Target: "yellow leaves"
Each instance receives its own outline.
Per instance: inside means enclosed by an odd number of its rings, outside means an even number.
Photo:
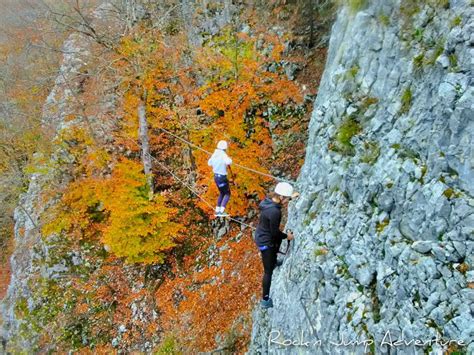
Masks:
[[[136,54],[140,52],[140,44],[130,36],[126,37],[125,36],[122,40],[121,45],[118,50],[121,55],[128,58],[128,57],[132,57],[136,55]]]
[[[166,200],[157,194],[152,201],[148,201],[148,186],[140,164],[136,162],[124,159],[115,166],[111,179],[105,181],[99,194],[105,209],[109,214],[106,226],[103,231],[102,241],[109,246],[114,254],[121,257],[125,257],[128,262],[141,262],[146,263],[163,262],[164,258],[163,252],[168,250],[175,246],[173,239],[180,231],[180,226],[170,221],[175,211],[165,206]]]
[[[42,89],[37,86],[33,86],[31,89],[31,93],[34,95],[38,94],[40,91]]]
[[[125,159],[116,164],[110,178],[106,179],[101,179],[90,177],[76,181],[70,184],[62,199],[62,205],[57,208],[54,220],[44,225],[43,234],[59,233],[63,230],[78,238],[91,237],[99,233],[103,243],[108,245],[113,253],[120,257],[125,257],[127,261],[132,263],[139,262],[148,263],[164,261],[164,253],[175,246],[173,239],[181,232],[181,226],[171,221],[176,211],[166,206],[166,199],[157,194],[152,201],[148,201],[148,186],[140,164],[133,161]]]
[[[100,171],[106,167],[109,162],[110,162],[111,158],[109,154],[105,149],[97,149],[88,153],[85,158],[86,164],[86,173],[89,175],[93,175],[95,172]]]
[[[121,128],[122,134],[134,140],[138,139],[138,107],[140,99],[137,95],[132,92],[126,92],[122,100],[123,118],[121,121]]]
[[[158,107],[148,106],[147,109],[147,113],[148,115],[153,117],[154,118],[150,120],[150,126],[153,128],[158,128],[162,127],[162,122],[167,120],[174,115],[174,111],[166,107]]]
[[[65,192],[62,198],[61,204],[57,205],[53,211],[49,211],[45,217],[47,220],[49,215],[54,217],[44,225],[42,229],[43,235],[47,236],[53,233],[59,233],[63,231],[69,231],[74,238],[87,238],[92,237],[96,231],[93,227],[95,214],[100,213],[97,209],[100,202],[97,196],[96,192],[98,188],[98,181],[93,178],[88,178],[83,180],[78,180],[71,183]]]
[[[94,144],[94,140],[93,139],[85,128],[78,126],[72,126],[62,129],[57,139],[55,139],[59,142],[74,142],[75,146],[81,145],[82,146],[90,146]]]
[[[123,143],[129,147],[125,140],[136,140],[138,133],[137,107],[146,95],[146,109],[152,133],[154,128],[178,129],[185,124],[198,124],[197,129],[190,137],[191,141],[212,152],[218,140],[225,139],[230,142],[229,154],[235,162],[265,172],[272,153],[270,132],[263,114],[269,105],[283,105],[300,99],[299,89],[296,84],[287,80],[279,66],[273,74],[268,71],[268,64],[279,60],[284,46],[276,39],[266,38],[266,43],[272,45],[271,54],[262,54],[256,48],[255,42],[245,34],[224,33],[221,37],[214,38],[214,45],[205,48],[198,56],[198,67],[182,68],[178,64],[184,51],[183,47],[173,47],[162,44],[162,35],[153,30],[135,33],[123,40],[119,53],[125,60],[117,62],[126,66],[122,67],[127,88],[123,98],[121,129],[120,135],[125,136]],[[130,262],[162,262],[166,252],[174,247],[181,227],[172,221],[176,211],[168,207],[166,198],[158,194],[149,202],[146,178],[139,163],[124,159],[114,165],[110,178],[92,179],[111,166],[111,159],[105,150],[85,148],[92,145],[86,132],[76,131],[72,137],[63,139],[81,143],[71,149],[74,155],[80,158],[83,174],[88,177],[71,184],[63,200],[67,207],[60,222],[53,225],[55,230],[68,230],[76,236],[94,236],[109,246],[115,255],[126,258]],[[229,210],[231,214],[243,215],[247,211],[250,198],[262,197],[269,180],[250,172],[234,168],[237,175],[235,186],[231,186],[232,194]],[[218,192],[212,177],[212,171],[207,165],[208,156],[197,151],[194,155],[197,171],[197,188],[207,201],[212,201],[217,198]],[[152,150],[162,150],[161,159],[179,163],[174,156],[181,153],[175,141],[161,135],[151,134]],[[205,121],[193,120],[186,115],[197,106],[212,119]],[[205,85],[197,89],[192,78],[198,73],[209,81]],[[182,98],[174,99],[183,92]]]

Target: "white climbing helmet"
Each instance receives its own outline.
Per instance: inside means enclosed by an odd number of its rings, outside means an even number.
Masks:
[[[225,150],[228,148],[228,145],[226,141],[222,140],[218,142],[217,147],[218,149]]]
[[[286,197],[291,197],[293,194],[293,188],[290,183],[285,182],[281,182],[277,184],[274,191],[275,191],[278,195]]]

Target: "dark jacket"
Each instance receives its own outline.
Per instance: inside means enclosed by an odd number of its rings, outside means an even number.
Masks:
[[[258,247],[267,246],[280,246],[282,239],[287,238],[287,234],[280,231],[281,213],[281,206],[267,197],[259,204],[260,214],[259,224],[258,225],[255,234],[255,241]]]

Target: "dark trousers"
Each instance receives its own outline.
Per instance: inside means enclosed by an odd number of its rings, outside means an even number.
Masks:
[[[265,299],[269,298],[270,292],[271,282],[273,271],[276,266],[277,258],[277,254],[281,245],[281,241],[275,245],[265,250],[261,251],[262,260],[264,269],[264,273],[262,281],[262,298]]]
[[[216,174],[215,173],[214,180],[219,190],[220,194],[218,198],[217,205],[225,208],[230,198],[230,188],[228,180],[226,175],[222,175]]]
[[[270,292],[271,282],[273,271],[276,265],[277,257],[277,251],[274,246],[262,251],[261,252],[262,260],[264,269],[264,273],[262,281],[262,290],[263,288],[262,297],[264,299],[268,299]]]

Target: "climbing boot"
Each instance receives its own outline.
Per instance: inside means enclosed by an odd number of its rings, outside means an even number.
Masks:
[[[273,306],[273,302],[271,298],[270,298],[267,300],[262,299],[260,303],[261,307],[264,309],[272,308]]]

